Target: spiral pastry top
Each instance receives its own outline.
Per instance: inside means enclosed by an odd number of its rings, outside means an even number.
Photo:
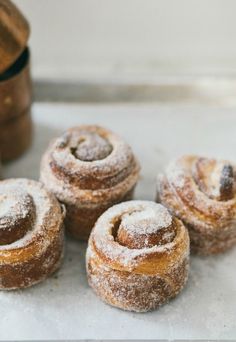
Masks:
[[[131,311],[146,311],[154,309],[178,293],[186,282],[188,270],[189,240],[187,231],[181,221],[171,216],[164,206],[149,201],[129,201],[114,206],[107,210],[98,220],[90,236],[87,254],[87,269],[89,282],[97,294],[105,301],[112,305]]]
[[[32,285],[42,280],[56,269],[59,265],[61,259],[63,246],[63,222],[64,214],[58,202],[55,197],[47,192],[40,183],[34,181],[23,179],[10,179],[0,182],[0,289],[13,289],[27,287]]]
[[[41,166],[41,179],[44,184],[55,193],[59,200],[63,201],[66,199],[66,204],[81,204],[81,199],[84,205],[88,204],[90,206],[102,200],[103,204],[118,197],[126,191],[126,189],[131,189],[137,181],[139,172],[139,166],[129,146],[115,134],[101,127],[95,126],[81,126],[70,129],[61,137],[55,140],[46,152],[43,158]]]
[[[184,156],[171,163],[164,174],[159,177],[158,182],[158,199],[165,205],[186,224],[189,229],[193,250],[202,254],[208,254],[222,252],[236,242],[236,207],[235,166],[227,161],[211,159],[191,155],[189,156]]]

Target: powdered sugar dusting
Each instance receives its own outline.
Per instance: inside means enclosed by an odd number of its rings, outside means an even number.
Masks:
[[[49,214],[53,203],[51,198],[41,184],[37,182],[29,180],[23,179],[9,179],[1,182],[0,186],[1,192],[7,191],[22,195],[27,193],[33,200],[36,212],[35,219],[33,225],[25,236],[18,240],[8,245],[4,245],[0,246],[0,257],[4,256],[4,250],[15,250],[20,249],[27,246],[44,228],[44,224],[45,220]],[[21,212],[23,216],[27,215],[28,209],[26,203],[20,203],[18,202],[16,207],[17,211],[21,207]],[[43,251],[47,246],[49,242],[47,239],[40,239],[41,247]],[[16,213],[14,210],[11,214],[11,216],[14,220]]]
[[[175,184],[175,186],[179,188],[183,188],[185,184],[185,175],[182,168],[177,159],[169,164],[167,168],[166,173],[168,176],[169,181],[174,184]]]
[[[71,151],[75,156],[77,158],[83,161],[90,161],[101,160],[107,157],[112,151],[112,147],[110,143],[109,143],[107,139],[105,139],[98,134],[93,132],[92,133],[85,131],[80,131],[82,132],[78,132],[76,139],[75,144],[71,144]]]
[[[152,247],[146,247],[139,249],[131,249],[125,246],[120,245],[119,243],[114,240],[114,236],[112,235],[112,231],[114,227],[114,223],[125,215],[134,212],[136,212],[151,208],[156,209],[159,213],[159,207],[162,205],[149,201],[129,201],[114,206],[107,210],[98,220],[91,235],[91,239],[93,240],[96,246],[105,256],[111,260],[115,260],[120,263],[125,267],[130,270],[134,269],[138,262],[142,259],[146,257],[150,254],[157,253],[162,253],[164,252],[169,253],[175,247],[176,240],[174,239],[170,242],[163,245],[155,245]],[[181,229],[181,234],[186,230],[183,226]],[[166,224],[169,223],[170,218],[166,219]],[[174,229],[172,226],[171,231]]]
[[[51,158],[53,159],[56,164],[64,169],[74,173],[82,174],[85,176],[88,174],[96,174],[96,177],[105,177],[115,175],[125,168],[132,164],[133,154],[129,145],[125,143],[122,139],[113,133],[107,130],[97,126],[82,126],[78,127],[74,127],[67,131],[67,140],[65,144],[61,144],[61,137],[55,140],[50,149]],[[92,135],[97,137],[95,138],[85,140],[79,143],[79,137],[82,138],[86,131],[86,136]],[[81,159],[75,157],[77,149],[79,154],[81,153]],[[101,155],[105,156],[106,153],[106,158],[101,158]],[[75,154],[71,153],[71,147]],[[91,153],[89,157],[85,153]],[[91,148],[90,152],[88,150]]]
[[[233,173],[236,168],[226,161],[211,159],[191,155],[182,157],[170,164],[163,177],[159,179],[159,197],[161,201],[171,212],[182,220],[189,229],[193,250],[203,254],[209,254],[224,251],[228,246],[232,246],[235,242],[236,230],[235,231],[236,211],[236,195],[234,191],[234,182]]]
[[[2,217],[6,215],[8,212],[9,214],[10,209],[12,205],[12,201],[9,199],[4,198],[3,200],[0,196],[0,217]]]
[[[149,201],[132,201],[116,205],[106,211],[98,220],[90,237],[86,260],[89,283],[102,299],[110,304],[124,309],[138,312],[151,310],[162,304],[170,298],[176,295],[183,287],[187,279],[188,271],[189,242],[185,227],[180,223],[180,229],[177,233],[177,238],[173,238],[174,227],[171,216],[163,206]],[[117,223],[121,222],[118,231],[118,233],[124,224],[129,232],[133,232],[136,240],[140,234],[148,236],[159,232],[160,230],[169,228],[170,231],[165,232],[166,238],[172,238],[172,241],[163,245],[156,245],[150,248],[146,247],[138,249],[129,248],[119,244],[119,241],[115,241],[114,236]],[[182,245],[182,249],[176,255],[174,247],[178,244],[181,239],[186,239],[186,243]],[[153,273],[149,273],[150,265],[153,267]],[[158,215],[160,215],[160,222],[158,222]],[[141,224],[144,224],[144,228],[141,228]],[[143,264],[141,272],[139,268]],[[165,258],[162,258],[164,252]],[[162,267],[165,262],[165,268]],[[151,259],[147,258],[152,255]]]
[[[35,209],[32,197],[23,190],[18,188],[13,190],[12,188],[7,185],[2,185],[0,188],[0,245],[10,242],[14,241],[14,238],[18,239],[24,232],[27,228],[24,222],[33,223],[35,215]],[[9,235],[11,231],[11,236]],[[7,235],[7,240],[5,239]]]
[[[54,271],[59,265],[62,257],[63,247],[63,228],[62,224],[64,215],[58,202],[55,197],[46,190],[41,183],[35,181],[24,179],[9,179],[4,181],[0,182],[0,193],[2,201],[7,200],[3,213],[0,210],[0,229],[0,289],[8,290],[28,287],[43,280]],[[10,213],[7,209],[12,209]]]
[[[172,223],[172,219],[167,209],[162,206],[157,204],[155,207],[147,207],[140,211],[136,211],[123,215],[121,223],[121,226],[126,228],[130,232],[137,234],[152,234],[156,233],[160,229],[169,227]]]
[[[67,133],[67,138],[59,137],[53,142],[44,155],[41,162],[40,179],[50,191],[54,193],[59,200],[64,203],[70,205],[76,205],[78,208],[83,207],[100,207],[101,203],[106,206],[111,203],[116,202],[134,187],[138,180],[140,167],[129,145],[125,143],[122,139],[110,131],[97,126],[81,126],[70,129]],[[96,132],[112,146],[112,150],[106,158],[100,160],[84,161],[77,158],[71,152],[69,140],[73,137],[73,131],[77,134],[82,130],[88,132]],[[94,185],[94,182],[99,183],[96,189],[90,189],[91,185],[81,186],[82,181],[87,178],[92,179],[89,183]],[[52,163],[56,169],[51,168]],[[65,144],[61,142],[65,140]]]

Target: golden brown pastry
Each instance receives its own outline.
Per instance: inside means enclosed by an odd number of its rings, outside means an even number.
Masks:
[[[125,310],[143,312],[155,309],[177,295],[182,289],[187,281],[189,264],[189,238],[187,230],[180,220],[171,216],[167,209],[163,206],[150,201],[130,201],[113,206],[107,210],[97,221],[89,239],[86,261],[88,280],[90,285],[101,299],[109,304]]]
[[[41,180],[50,191],[54,193],[59,200],[66,205],[67,212],[66,219],[66,227],[71,234],[78,239],[87,240],[94,224],[99,216],[108,208],[114,204],[131,198],[139,176],[139,165],[130,148],[122,139],[110,131],[98,126],[82,126],[69,129],[63,136],[56,139],[50,146],[43,157],[41,165]]]
[[[31,180],[23,179],[10,179],[0,182],[0,289],[5,290],[24,288],[35,284],[45,279],[58,268],[62,260],[64,236],[63,227],[64,212],[54,195],[50,194],[40,183]]]
[[[165,173],[158,178],[158,196],[157,200],[166,206],[171,212],[182,220],[187,227],[189,231],[191,243],[191,251],[205,255],[223,252],[236,243],[236,207],[235,176],[235,167],[230,162],[204,158],[190,155],[182,157],[170,164]]]

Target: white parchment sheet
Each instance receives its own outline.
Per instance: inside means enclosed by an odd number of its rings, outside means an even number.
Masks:
[[[84,259],[86,244],[67,239],[65,261],[60,271],[43,283],[24,291],[0,292],[0,339],[24,340],[43,339],[194,339],[236,339],[236,248],[221,256],[204,258],[192,257],[189,281],[183,292],[173,301],[154,312],[142,314],[136,314],[122,311],[106,305],[97,298],[87,284]],[[51,138],[58,135],[67,127],[87,123],[96,123],[114,130],[131,144],[142,165],[142,176],[134,197],[141,199],[154,199],[156,174],[173,158],[181,154],[190,153],[227,158],[236,161],[236,110],[188,106],[182,107],[132,104],[126,105],[93,105],[35,104],[33,110],[35,125],[35,137],[33,146],[22,158],[4,167],[4,177],[26,177],[38,179],[40,158]]]

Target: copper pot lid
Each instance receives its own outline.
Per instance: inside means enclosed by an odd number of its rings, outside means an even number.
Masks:
[[[8,69],[17,59],[21,54],[25,48],[29,39],[30,29],[28,22],[16,6],[9,0],[0,0],[0,73],[1,73]]]

